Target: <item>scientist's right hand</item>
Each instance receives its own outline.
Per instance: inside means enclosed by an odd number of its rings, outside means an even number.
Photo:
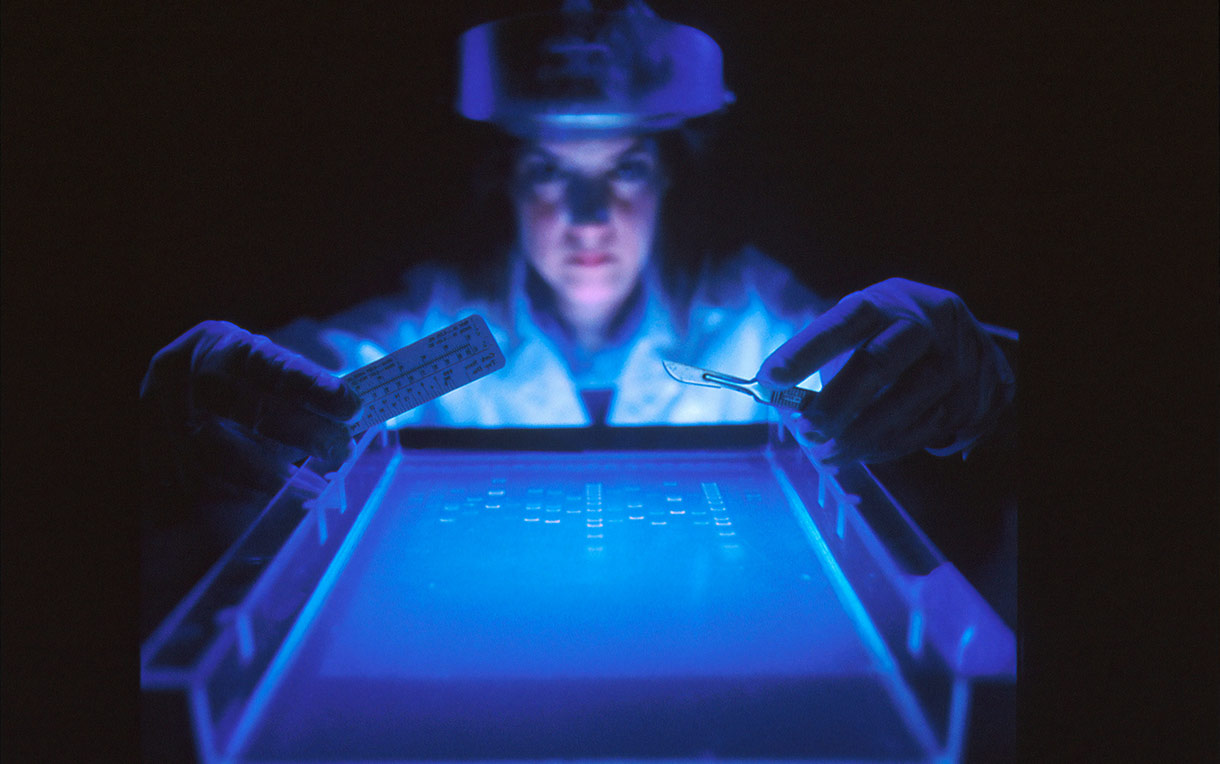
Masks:
[[[320,366],[259,336],[224,321],[207,321],[194,327],[154,355],[141,386],[140,396],[144,419],[147,466],[159,483],[195,492],[221,490],[225,492],[275,491],[290,477],[292,464],[312,455],[321,460],[324,468],[336,469],[350,453],[353,445],[346,425],[357,420],[362,408],[358,396],[338,378]]]

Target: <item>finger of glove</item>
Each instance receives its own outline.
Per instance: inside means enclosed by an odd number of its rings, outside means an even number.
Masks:
[[[324,475],[339,470],[345,461],[354,453],[356,444],[354,439],[348,437],[343,443],[333,448],[328,455],[320,457],[312,466],[318,475]]]
[[[795,420],[792,424],[792,430],[798,441],[810,449],[810,453],[820,462],[833,465],[843,464],[846,460],[840,458],[840,448],[836,440],[825,438],[813,428],[812,424],[802,418]]]
[[[240,330],[230,323],[212,321],[202,323],[192,328],[158,351],[151,360],[140,387],[140,399],[143,412],[149,421],[158,420],[161,428],[167,431],[181,429],[191,418],[190,390],[195,361],[200,348],[211,349],[222,338]]]
[[[352,388],[337,377],[301,356],[293,356],[285,365],[277,387],[277,394],[290,400],[298,399],[313,412],[338,422],[350,423],[358,420],[363,408],[362,401]]]
[[[244,381],[216,375],[205,375],[194,379],[192,394],[194,404],[213,414],[236,422],[256,434],[316,456],[332,459],[346,459],[351,438],[345,426],[311,411],[302,406],[265,393]]]
[[[791,430],[798,440],[809,446],[817,446],[828,440],[815,430],[809,421],[797,415],[790,424]]]
[[[799,382],[812,374],[833,358],[871,338],[885,327],[886,319],[882,311],[863,293],[857,292],[849,295],[814,320],[765,359],[757,374],[758,381],[772,387],[786,387]]]
[[[351,454],[352,442],[347,426],[335,421],[292,405],[275,397],[266,397],[261,416],[254,424],[253,430],[256,434],[304,451],[310,455],[318,457],[333,466],[341,463]]]
[[[904,454],[929,445],[934,439],[943,436],[943,432],[927,435],[918,426],[930,410],[939,407],[947,414],[940,419],[943,426],[948,423],[948,397],[953,389],[953,381],[928,355],[905,372],[895,384],[864,409],[836,438],[840,450],[859,456],[895,453]]]
[[[265,492],[277,491],[293,473],[292,460],[297,454],[290,449],[258,439],[217,418],[208,418],[198,426],[191,445],[197,468],[208,482],[226,484],[242,489]]]
[[[868,446],[856,445],[840,440],[830,441],[832,452],[827,459],[830,463],[840,464],[857,460],[868,463],[876,463],[888,461],[902,457],[929,443],[943,431],[947,417],[944,407],[937,403],[920,414],[913,422]]]
[[[246,381],[260,390],[282,399],[297,403],[326,418],[342,422],[354,420],[360,411],[361,401],[352,389],[322,367],[297,354],[276,345],[267,338],[236,329],[225,341],[216,345],[197,366],[197,374],[218,373]]]
[[[838,372],[804,411],[804,416],[826,437],[835,437],[869,405],[881,391],[897,382],[901,375],[927,352],[931,339],[924,326],[905,320],[900,320],[889,326],[854,352],[842,369]]]

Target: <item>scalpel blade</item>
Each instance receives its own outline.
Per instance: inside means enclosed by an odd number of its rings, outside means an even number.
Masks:
[[[762,403],[780,408],[802,410],[816,393],[805,388],[793,387],[783,390],[770,391],[756,380],[749,380],[673,361],[663,360],[663,364],[668,374],[677,381],[688,384],[727,389],[750,395]]]
[[[713,387],[722,387],[718,382],[708,380],[704,374],[716,374],[705,369],[673,361],[663,360],[664,367],[669,375],[676,380],[683,383]],[[715,375],[721,379],[727,375]],[[739,380],[744,384],[748,380]]]

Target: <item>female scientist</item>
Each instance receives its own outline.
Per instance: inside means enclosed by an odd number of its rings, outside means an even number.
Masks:
[[[473,28],[462,35],[458,111],[463,117],[495,126],[508,139],[499,186],[516,226],[502,252],[488,251],[478,278],[438,266],[419,267],[406,274],[404,290],[325,320],[300,319],[267,339],[222,322],[203,322],[155,355],[140,391],[152,429],[149,453],[165,480],[197,488],[275,488],[293,462],[309,454],[340,461],[351,446],[343,424],[357,416],[361,403],[338,377],[470,314],[483,315],[508,359],[504,369],[395,419],[392,425],[507,426],[682,424],[760,421],[768,410],[745,396],[681,384],[667,377],[660,361],[670,359],[786,387],[801,382],[821,392],[794,423],[827,460],[882,460],[923,448],[942,454],[961,452],[986,433],[1014,395],[1010,367],[982,328],[955,294],[894,278],[832,303],[823,303],[780,266],[752,249],[736,253],[692,252],[686,229],[664,212],[689,192],[681,182],[697,141],[691,126],[733,101],[723,84],[720,48],[699,30],[658,19],[641,1],[612,12],[593,12],[587,3],[568,2],[560,12],[510,18]]]

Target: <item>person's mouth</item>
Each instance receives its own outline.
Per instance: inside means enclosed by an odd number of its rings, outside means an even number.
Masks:
[[[613,256],[609,252],[601,251],[580,251],[569,254],[565,259],[565,263],[571,265],[585,267],[594,267],[609,264],[614,260]]]

